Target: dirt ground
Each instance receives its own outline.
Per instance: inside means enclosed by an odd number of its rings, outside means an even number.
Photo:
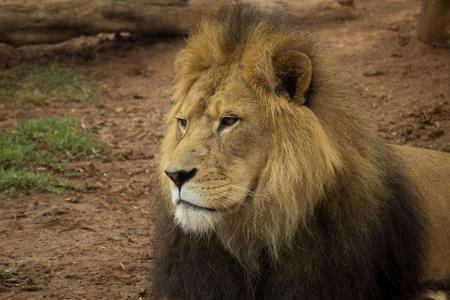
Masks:
[[[111,146],[102,158],[92,161],[77,161],[67,167],[83,174],[72,182],[86,187],[93,192],[58,195],[34,191],[20,192],[14,195],[0,194],[0,263],[13,272],[15,277],[0,284],[0,299],[137,299],[148,286],[152,275],[148,270],[152,260],[152,204],[155,199],[159,144],[164,133],[164,119],[169,109],[174,56],[185,43],[181,37],[148,37],[123,35],[121,38],[103,34],[96,37],[83,37],[56,45],[25,46],[16,49],[0,44],[0,70],[24,62],[34,62],[74,68],[98,83],[103,100],[101,104],[88,106],[75,102],[65,104],[51,103],[44,107],[24,108],[13,108],[0,103],[0,128],[7,128],[11,121],[49,116],[68,116],[80,119],[86,127],[96,132],[99,140]],[[312,27],[330,42],[330,51],[336,53],[365,105],[373,112],[376,131],[390,143],[423,147],[450,152],[450,50],[432,47],[417,41],[414,34],[421,3],[416,0],[355,0],[360,16],[357,20],[323,23]]]

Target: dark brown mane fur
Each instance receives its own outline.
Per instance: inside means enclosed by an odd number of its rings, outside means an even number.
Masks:
[[[370,128],[370,122],[346,88],[347,84],[333,71],[323,71],[333,66],[321,65],[320,61],[328,56],[324,47],[314,42],[314,36],[303,28],[296,19],[277,12],[264,12],[250,5],[236,5],[223,8],[216,17],[209,17],[206,24],[214,23],[218,29],[220,57],[200,59],[204,64],[190,64],[193,60],[181,60],[178,77],[185,77],[183,84],[178,84],[175,99],[180,98],[196,79],[195,75],[217,61],[238,59],[258,26],[262,24],[265,29],[258,31],[298,33],[306,39],[301,51],[307,54],[319,69],[313,76],[308,105],[327,129],[327,133],[344,144],[342,152],[348,147],[347,157],[343,158],[344,171],[336,175],[336,182],[325,189],[325,195],[316,205],[304,225],[300,226],[292,244],[281,249],[276,261],[272,257],[265,247],[255,256],[259,266],[258,272],[250,271],[227,250],[215,234],[208,236],[197,236],[184,233],[174,222],[172,214],[167,209],[164,199],[157,199],[156,216],[153,280],[151,299],[171,298],[188,299],[406,299],[411,299],[421,291],[419,280],[421,275],[420,262],[423,250],[422,244],[424,235],[416,190],[402,174],[402,168],[386,146],[377,138]],[[367,186],[358,185],[364,175],[352,171],[356,154],[375,167],[378,173],[376,182],[363,182]],[[329,101],[324,94],[333,92],[336,99],[344,99],[342,103]],[[268,87],[255,87],[256,92]],[[289,41],[280,41],[286,45],[278,47],[285,48]],[[355,190],[367,189],[367,193]],[[341,120],[345,125],[337,124]]]

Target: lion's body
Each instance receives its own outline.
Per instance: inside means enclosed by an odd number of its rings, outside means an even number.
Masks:
[[[424,267],[424,281],[443,280],[450,280],[450,154],[441,152],[409,147],[395,146],[395,153],[400,157],[404,167],[405,174],[412,179],[413,183],[419,191],[421,198],[420,204],[427,221],[425,224],[427,234],[427,238],[425,242],[426,247]]]
[[[327,48],[311,34],[286,16],[263,13],[251,6],[239,5],[222,10],[216,18],[206,18],[190,38],[187,47],[179,56],[173,108],[168,123],[168,131],[162,145],[161,176],[161,197],[158,201],[158,217],[155,230],[156,235],[153,298],[217,299],[294,299],[410,299],[421,291],[423,253],[434,247],[425,248],[425,229],[428,225],[421,212],[420,193],[405,175],[403,167],[390,147],[383,144],[372,130],[370,120],[357,102],[347,83],[334,69],[335,63],[327,54]],[[444,270],[437,279],[443,281],[449,274]],[[443,249],[436,259],[443,259],[448,249]]]

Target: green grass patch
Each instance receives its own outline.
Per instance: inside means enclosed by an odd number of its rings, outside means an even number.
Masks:
[[[5,266],[1,265],[0,265],[0,281],[7,280],[5,279],[13,278],[13,276],[12,272],[6,269]]]
[[[59,193],[71,187],[67,182],[61,182],[53,176],[51,172],[59,172],[64,174],[64,165],[68,162],[81,157],[92,158],[98,156],[99,151],[106,147],[95,142],[91,133],[84,131],[78,120],[65,118],[46,118],[33,121],[22,121],[14,125],[11,131],[0,134],[0,189],[13,193],[19,189],[36,189]]]
[[[72,69],[55,66],[46,67],[34,64],[23,64],[10,69],[0,71],[0,101],[10,103],[33,106],[40,105],[46,105],[52,102],[64,103],[70,101],[79,101],[86,105],[99,102],[99,96],[96,84]]]
[[[66,183],[62,183],[57,180],[54,176],[48,173],[44,173],[35,171],[31,171],[23,169],[13,169],[5,170],[0,168],[0,190],[3,190],[10,194],[14,194],[17,190],[21,190],[30,189],[47,191],[57,193],[63,193],[67,189],[71,189],[75,188]]]
[[[141,287],[141,289],[140,287],[136,295],[136,298],[141,299],[143,299],[147,294],[147,293],[146,289]]]

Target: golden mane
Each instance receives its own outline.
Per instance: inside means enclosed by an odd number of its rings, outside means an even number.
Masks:
[[[265,108],[267,115],[260,117],[270,119],[274,144],[265,170],[261,175],[259,187],[252,195],[260,201],[253,201],[252,217],[244,223],[230,221],[231,227],[241,223],[241,228],[231,228],[223,232],[223,241],[232,253],[254,266],[261,249],[267,246],[275,260],[281,247],[292,244],[292,239],[303,224],[302,232],[308,232],[307,222],[313,213],[316,206],[326,194],[338,194],[344,189],[348,195],[334,200],[338,206],[359,206],[358,211],[365,215],[364,219],[371,220],[380,203],[375,198],[384,192],[383,180],[390,167],[382,145],[370,127],[371,119],[355,100],[350,88],[345,88],[347,82],[334,72],[336,63],[327,53],[326,44],[304,28],[296,19],[278,15],[265,15],[251,5],[242,11],[237,5],[221,9],[217,16],[211,15],[204,18],[196,31],[190,34],[186,48],[181,51],[176,60],[176,79],[174,99],[175,107],[186,96],[192,85],[202,73],[215,65],[229,66],[237,62],[242,64],[245,78]],[[275,94],[279,81],[275,74],[272,62],[274,57],[288,50],[300,51],[310,57],[313,65],[313,79],[306,104],[313,114],[308,114],[309,120],[299,118],[298,107],[294,107]],[[175,132],[169,132],[167,136],[173,136],[172,143],[163,143],[163,153],[171,152],[164,147],[173,148]],[[309,137],[313,142],[305,142],[305,137]],[[367,199],[363,204],[356,199]],[[174,118],[175,108],[169,118]]]

